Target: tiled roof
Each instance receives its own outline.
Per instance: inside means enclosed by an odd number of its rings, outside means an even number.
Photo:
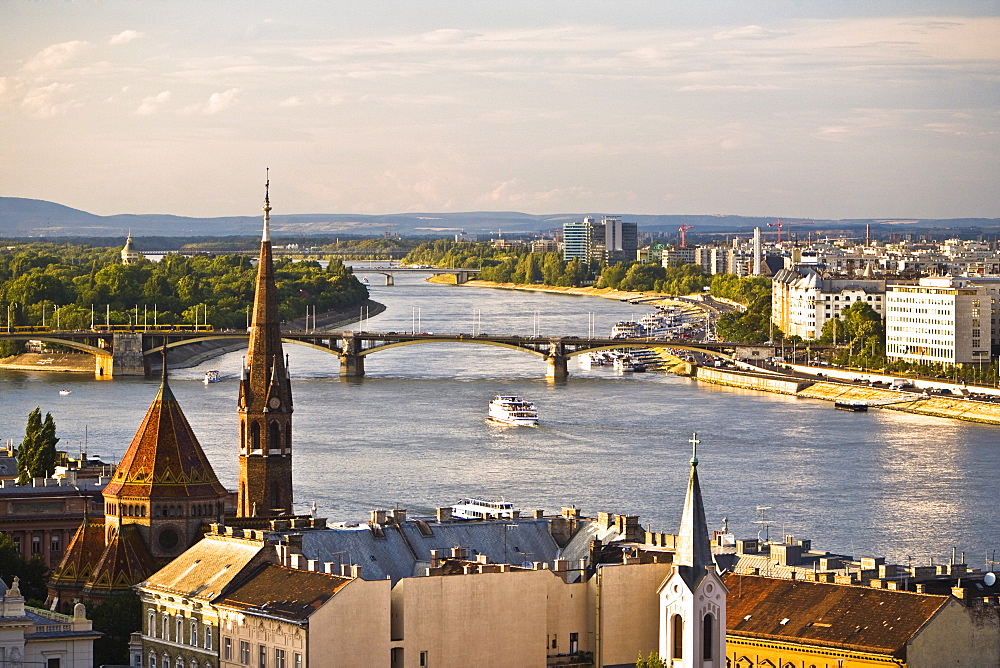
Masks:
[[[50,577],[50,584],[62,587],[72,586],[83,587],[99,563],[106,546],[104,533],[105,529],[104,517],[84,521],[71,539],[62,560]]]
[[[267,563],[244,584],[216,602],[218,606],[229,606],[247,611],[254,611],[295,620],[305,620],[318,609],[341,588],[350,582],[351,578],[289,568]]]
[[[755,576],[744,576],[727,573],[722,578],[729,590],[727,601],[727,633],[731,635],[796,642],[891,655],[897,658],[905,658],[905,648],[908,641],[949,601],[949,597],[870,588]]]
[[[266,550],[273,550],[273,547],[245,540],[231,540],[223,537],[207,536],[141,583],[143,587],[186,597],[210,600],[221,594],[242,573],[246,573],[246,567],[264,559]]]
[[[165,379],[112,479],[105,488],[105,496],[161,498],[185,498],[200,497],[219,498],[228,493],[219,482],[212,467]]]
[[[101,556],[82,591],[86,594],[104,595],[119,591],[125,591],[144,579],[156,570],[156,565],[136,525],[128,524],[112,529],[112,534]]]

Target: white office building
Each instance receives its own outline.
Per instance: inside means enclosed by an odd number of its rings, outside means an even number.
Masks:
[[[989,363],[991,344],[991,306],[987,286],[974,284],[970,278],[930,277],[921,279],[917,285],[891,285],[887,287],[885,320],[886,330],[886,354],[890,358],[919,362],[952,364]]]
[[[801,265],[794,269],[781,269],[774,275],[772,285],[772,323],[788,336],[797,335],[807,340],[818,339],[826,322],[834,318],[839,318],[842,310],[861,301],[866,303],[882,316],[883,312],[883,299],[886,289],[884,280],[874,278],[870,275],[859,278],[824,278],[816,269]]]

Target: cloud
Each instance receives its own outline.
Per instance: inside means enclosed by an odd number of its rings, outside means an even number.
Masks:
[[[456,29],[438,29],[420,36],[420,41],[435,44],[453,44],[467,42],[483,36],[479,33]]]
[[[150,115],[155,113],[164,104],[169,101],[171,95],[170,91],[163,91],[158,94],[153,96],[149,96],[143,99],[140,104],[135,113],[139,115]]]
[[[61,100],[59,98],[73,91],[75,87],[71,84],[53,83],[46,86],[33,88],[28,91],[22,100],[22,106],[28,115],[38,118],[48,118],[64,113],[69,109],[79,106],[75,99]]]
[[[120,32],[112,36],[108,41],[108,45],[120,45],[128,43],[143,36],[144,33],[134,30],[129,29]]]
[[[238,88],[231,88],[224,91],[211,94],[208,100],[205,104],[198,104],[187,107],[181,111],[185,114],[192,114],[213,115],[224,111],[234,104],[238,95],[242,91]]]
[[[767,29],[756,25],[749,25],[731,30],[717,32],[712,36],[717,40],[745,39],[750,40],[775,39],[791,34],[785,31]]]
[[[25,64],[24,69],[29,71],[36,72],[57,68],[69,62],[92,46],[91,42],[76,40],[50,45],[41,51]]]
[[[770,90],[777,90],[781,87],[773,84],[761,84],[749,85],[733,84],[729,85],[721,84],[693,84],[679,87],[676,90],[680,92],[706,91],[714,91],[719,90],[743,92]]]
[[[290,108],[302,106],[304,102],[302,98],[298,96],[293,96],[285,99],[280,102],[278,106],[284,108]]]

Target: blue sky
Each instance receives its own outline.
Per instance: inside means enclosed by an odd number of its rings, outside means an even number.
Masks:
[[[97,213],[169,213],[194,216],[243,215],[258,211],[265,166],[271,167],[273,213],[383,213],[425,211],[516,210],[532,213],[562,212],[767,215],[806,218],[1000,217],[1000,4],[993,2],[521,2],[154,2],[7,2],[0,5],[0,195],[46,199]]]

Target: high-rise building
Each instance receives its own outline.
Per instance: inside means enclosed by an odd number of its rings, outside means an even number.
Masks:
[[[574,259],[593,260],[611,263],[635,260],[638,247],[638,229],[635,223],[623,222],[618,216],[606,216],[599,222],[589,216],[578,222],[566,222],[563,227],[563,236],[564,244],[563,256],[566,261]]]
[[[264,222],[247,358],[241,374],[238,402],[240,453],[237,516],[248,517],[287,514],[292,512],[292,394],[282,343],[269,228],[269,181],[265,188]]]

